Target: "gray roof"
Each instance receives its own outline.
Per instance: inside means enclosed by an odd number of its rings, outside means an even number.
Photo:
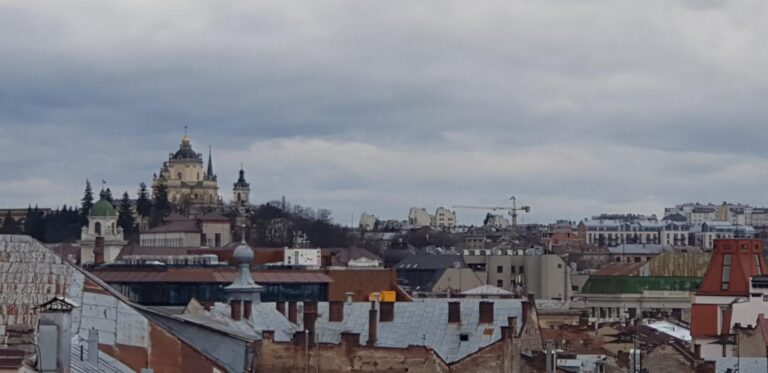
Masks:
[[[508,325],[508,317],[516,317],[521,321],[522,311],[522,303],[521,299],[494,300],[494,324],[478,324],[480,299],[449,299],[461,302],[461,324],[448,324],[448,299],[430,299],[416,302],[398,302],[394,304],[394,321],[378,323],[376,347],[406,348],[410,345],[426,346],[432,349],[447,363],[455,362],[501,339],[501,327]],[[342,332],[360,333],[360,343],[365,344],[368,339],[368,322],[370,302],[357,302],[350,304],[344,304],[344,318],[342,322],[328,322],[328,303],[318,303],[319,315],[316,329],[320,342],[340,344]],[[468,341],[460,341],[461,333],[467,333]],[[522,321],[517,322],[517,333],[522,329]]]
[[[462,255],[413,255],[405,258],[398,263],[395,267],[398,270],[435,270],[451,268],[455,268],[455,263],[459,263],[460,267],[466,267]]]
[[[513,293],[509,291],[490,285],[486,284],[472,289],[461,292],[462,295],[512,295]]]
[[[293,334],[297,329],[287,320],[287,318],[277,311],[275,302],[269,302],[267,303],[254,303],[252,306],[252,314],[249,321],[236,321],[231,319],[231,310],[229,305],[224,303],[215,303],[210,311],[202,311],[191,314],[186,314],[176,315],[175,317],[206,326],[228,334],[234,335],[249,340],[260,340],[262,331],[267,330],[271,330],[275,332],[275,341],[291,341]]]
[[[730,368],[730,372],[735,372],[738,367],[740,372],[765,372],[768,359],[764,358],[743,357],[739,358],[733,357],[721,357],[714,359],[716,363],[715,370],[716,373],[726,373]]]
[[[72,373],[134,373],[136,372],[119,361],[104,353],[99,353],[98,368],[87,362],[88,354],[87,342],[83,341],[78,342],[73,342],[71,346],[71,361],[70,365]],[[80,360],[81,344],[82,346],[83,360]],[[80,337],[76,337],[73,339],[77,339]]]
[[[614,247],[608,249],[611,254],[660,254],[663,250],[663,245],[657,244],[624,244]]]

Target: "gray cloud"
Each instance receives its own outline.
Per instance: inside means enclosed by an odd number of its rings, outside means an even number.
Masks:
[[[0,205],[77,203],[84,179],[107,179],[115,190],[134,191],[140,181],[147,181],[177,144],[184,125],[190,126],[194,146],[199,152],[212,145],[225,198],[241,161],[245,162],[258,201],[285,195],[298,202],[333,209],[342,222],[350,212],[375,212],[388,217],[404,217],[410,205],[433,207],[458,203],[504,203],[511,193],[534,206],[533,221],[580,217],[604,211],[635,210],[658,213],[665,204],[696,200],[733,200],[768,205],[760,187],[765,183],[766,147],[768,36],[767,7],[763,2],[594,1],[409,2],[381,4],[366,2],[241,3],[140,1],[108,3],[84,0],[51,5],[17,1],[0,3],[0,146],[6,151],[0,162]],[[479,214],[461,212],[476,221]]]

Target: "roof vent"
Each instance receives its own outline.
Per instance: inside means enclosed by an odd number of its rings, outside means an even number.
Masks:
[[[468,341],[469,339],[469,334],[465,332],[463,332],[459,334],[459,337],[460,341]]]

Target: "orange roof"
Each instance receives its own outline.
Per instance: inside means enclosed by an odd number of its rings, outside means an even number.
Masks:
[[[714,241],[714,250],[697,295],[738,296],[745,296],[749,294],[750,282],[750,277],[763,274],[768,270],[768,264],[763,256],[763,241],[758,239],[720,239]],[[730,276],[727,289],[723,289],[723,275],[726,255],[730,256]]]

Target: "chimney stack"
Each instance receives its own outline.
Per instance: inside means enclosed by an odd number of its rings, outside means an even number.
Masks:
[[[250,320],[252,312],[252,303],[254,303],[250,300],[244,300],[243,303],[243,319],[248,320]]]
[[[104,255],[105,251],[104,241],[104,237],[99,236],[95,238],[94,257],[94,264],[100,265],[105,263]]]
[[[347,304],[352,304],[353,302],[354,292],[347,292],[345,293],[346,297],[346,300]]]
[[[375,301],[371,301],[371,308],[369,311],[369,324],[368,337],[367,346],[375,346],[377,339],[377,311],[375,307],[376,303]]]
[[[379,319],[380,322],[392,322],[394,319],[394,314],[395,302],[380,302],[379,304],[380,308]]]
[[[88,363],[98,368],[98,353],[99,355],[98,346],[98,329],[92,328],[89,330],[87,343],[88,359],[87,358]]]
[[[448,324],[457,324],[461,322],[460,307],[461,303],[457,301],[448,302]]]
[[[480,301],[479,304],[479,323],[483,323],[492,324],[494,321],[494,302],[486,301]]]
[[[344,302],[338,301],[330,301],[329,304],[329,322],[342,322],[344,314]]]
[[[314,334],[315,330],[315,323],[317,316],[317,302],[313,301],[305,301],[304,304],[303,317],[304,329],[308,331],[309,335],[306,337],[309,338]]]
[[[236,321],[242,320],[241,319],[241,301],[239,300],[231,300],[230,302],[231,314],[231,318]]]
[[[41,367],[44,367],[43,372],[49,372],[45,368],[50,369],[52,364],[56,372],[69,373],[71,368],[71,346],[72,334],[71,311],[78,305],[60,297],[55,298],[37,307],[39,311],[39,334],[38,338],[41,358]]]
[[[297,324],[297,303],[294,301],[289,301],[288,304],[288,320],[292,323]]]
[[[281,301],[277,301],[276,304],[276,308],[279,313],[285,316],[286,315],[285,310],[285,302]]]

